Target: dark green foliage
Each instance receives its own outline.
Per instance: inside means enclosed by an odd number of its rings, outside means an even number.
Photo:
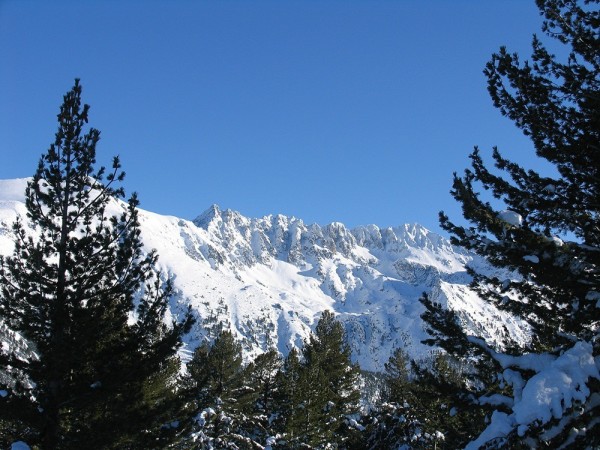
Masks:
[[[192,359],[188,362],[187,367],[190,377],[190,381],[195,384],[195,386],[204,390],[208,390],[208,381],[209,383],[211,373],[208,365],[211,346],[209,342],[205,341],[195,349]]]
[[[532,328],[534,335],[530,347],[521,351],[548,351],[557,356],[577,342],[593,343],[595,358],[600,354],[598,293],[600,289],[600,150],[600,18],[598,1],[536,0],[544,19],[542,31],[565,46],[564,63],[550,53],[538,38],[534,36],[531,60],[522,62],[519,57],[502,47],[486,66],[488,89],[495,106],[531,139],[536,154],[556,169],[543,175],[504,158],[496,148],[492,156],[497,170],[489,170],[477,148],[471,155],[472,167],[461,176],[455,175],[452,194],[462,206],[464,216],[472,225],[467,227],[458,225],[441,213],[441,226],[451,233],[453,243],[474,251],[485,257],[494,265],[514,274],[496,278],[473,272],[473,286],[482,297],[526,321]],[[597,379],[589,383],[591,403],[583,406],[585,414],[574,413],[581,405],[568,409],[556,436],[548,437],[544,445],[556,448],[567,441],[571,429],[587,429],[569,443],[570,449],[599,444],[597,401],[592,400],[599,395]],[[510,446],[527,439],[539,446],[541,432],[558,424],[551,422],[545,426],[531,427],[525,436],[508,438],[502,445]],[[474,351],[466,349],[471,344],[454,335],[442,340],[438,334],[437,340],[459,357]],[[479,194],[482,189],[503,204],[507,213],[502,213]],[[532,374],[513,366],[527,380]],[[441,334],[449,333],[437,324],[430,322]]]
[[[411,386],[410,371],[410,360],[407,353],[401,348],[397,348],[385,365],[385,378],[386,384],[385,401],[389,401],[403,403],[409,400],[411,393],[410,384]]]
[[[242,367],[242,350],[241,346],[235,339],[232,333],[227,330],[223,330],[217,337],[208,352],[206,364],[201,370],[205,371],[205,380],[202,384],[202,388],[205,393],[207,403],[214,403],[219,401],[226,402],[230,401],[240,384],[240,374]],[[202,355],[206,350],[201,347],[199,351]]]
[[[365,448],[369,450],[408,449],[412,450],[447,449],[460,448],[446,445],[444,437],[441,433],[429,433],[424,431],[422,423],[415,413],[411,405],[404,403],[385,402],[380,405],[371,413],[370,418],[371,423],[367,426],[367,440]]]
[[[254,439],[264,443],[269,436],[274,436],[278,430],[273,426],[279,414],[277,400],[281,390],[279,373],[282,367],[282,359],[276,350],[272,349],[260,355],[244,369],[243,378],[243,384],[238,401],[238,409],[246,418],[243,425],[246,434]]]
[[[214,408],[216,413],[209,422],[204,424],[202,432],[205,436],[205,441],[222,448],[253,448],[262,449],[269,438],[276,436],[278,431],[276,419],[279,415],[276,399],[280,391],[278,374],[282,365],[281,358],[276,350],[270,350],[265,353],[258,355],[254,361],[249,364],[233,377],[239,382],[232,395],[235,396],[235,401],[223,401]],[[226,423],[217,427],[219,421]],[[220,434],[214,432],[219,430]]]
[[[305,344],[302,352],[303,360],[298,368],[297,381],[294,391],[290,396],[293,408],[287,430],[289,436],[293,436],[292,442],[296,445],[303,444],[318,448],[323,447],[328,443],[337,448],[350,448],[359,437],[352,427],[348,425],[349,417],[358,413],[359,390],[357,386],[359,374],[358,367],[350,362],[350,351],[341,322],[336,321],[332,312],[324,311],[318,323],[315,332]]]
[[[468,375],[455,359],[442,352],[432,354],[431,358],[418,364],[410,361],[406,353],[401,349],[397,349],[386,365],[386,382],[387,386],[382,403],[372,412],[367,432],[369,449],[384,449],[407,445],[414,449],[427,449],[431,448],[446,449],[462,448],[483,429],[483,414],[480,410],[471,408],[471,402],[465,397],[469,391],[465,379]]]
[[[229,331],[222,331],[212,344],[205,343],[196,350],[188,369],[198,405],[195,421],[197,425],[188,442],[190,447],[227,449],[240,448],[262,448],[268,441],[272,448],[290,449],[297,448],[320,448],[363,449],[362,436],[351,416],[358,415],[358,367],[350,362],[350,353],[341,324],[335,320],[333,314],[328,311],[322,315],[315,332],[305,344],[301,359],[297,350],[292,349],[284,361],[274,349],[260,355],[246,367],[242,367],[241,348]]]
[[[594,335],[599,312],[594,301],[585,300],[588,293],[598,287],[600,232],[597,225],[600,218],[600,154],[597,145],[600,134],[600,48],[597,0],[581,7],[574,1],[537,1],[546,19],[544,31],[571,47],[566,63],[560,63],[547,51],[538,39],[534,39],[532,61],[521,63],[518,57],[502,48],[487,65],[488,88],[496,106],[531,138],[537,155],[556,166],[557,176],[543,176],[505,159],[496,148],[492,154],[497,168],[508,176],[497,175],[487,169],[477,149],[472,155],[472,166],[463,177],[455,177],[452,194],[462,204],[464,216],[475,225],[468,228],[455,225],[442,214],[441,225],[453,234],[453,242],[476,251],[498,266],[517,271],[523,278],[506,281],[476,274],[475,286],[500,308],[513,312],[532,324],[542,347],[550,348],[566,343],[557,330],[588,340]],[[521,226],[513,225],[503,220],[490,204],[484,202],[477,193],[475,183],[502,200],[508,210],[518,213],[524,220]],[[513,290],[523,298],[537,299],[528,303],[512,299],[505,294]],[[551,238],[562,235],[564,242],[563,246]]]
[[[94,170],[96,146],[100,133],[91,127],[84,135],[89,107],[81,104],[81,87],[76,79],[74,87],[66,94],[58,117],[59,125],[55,141],[41,158],[38,168],[26,190],[27,221],[36,231],[35,237],[27,234],[20,218],[14,225],[15,247],[13,256],[0,260],[0,315],[9,329],[25,338],[32,352],[28,358],[20,358],[14,348],[0,353],[0,371],[9,377],[2,383],[10,395],[0,399],[0,421],[10,424],[2,434],[6,444],[13,439],[23,439],[42,448],[151,448],[164,446],[179,430],[162,426],[175,420],[180,409],[174,391],[178,368],[177,352],[182,336],[193,323],[189,312],[182,322],[165,325],[163,319],[172,288],[154,269],[158,256],[154,253],[144,254],[140,237],[136,195],[132,196],[119,217],[111,213],[117,206],[113,199],[124,198],[123,190],[114,186],[125,177],[117,157],[104,182],[105,169]]]
[[[447,355],[452,355],[455,367],[461,367],[470,380],[467,384],[455,382],[450,391],[456,402],[463,404],[471,399],[475,399],[479,395],[490,395],[498,392],[497,373],[501,372],[500,364],[496,361],[481,347],[471,342],[466,334],[454,312],[430,301],[425,293],[420,299],[426,310],[421,316],[426,325],[426,330],[433,338],[422,341],[427,344],[439,347],[445,351]],[[507,352],[511,349],[507,348]]]
[[[367,431],[367,448],[371,450],[381,449],[396,448],[409,444],[413,447],[429,444],[429,439],[415,438],[421,434],[421,424],[419,418],[412,413],[411,406],[415,397],[415,393],[417,386],[412,380],[410,374],[410,360],[406,352],[398,347],[385,365],[385,384],[381,400],[370,413]]]
[[[474,396],[472,392],[477,390],[472,386],[476,382],[472,376],[473,368],[464,366],[462,362],[443,352],[437,352],[432,355],[430,360],[420,364],[413,364],[414,377],[413,382],[413,396],[410,401],[411,413],[418,418],[424,431],[433,436],[439,431],[444,437],[442,448],[462,448],[469,442],[478,436],[485,427],[485,415],[490,409],[472,408]]]
[[[302,401],[303,396],[302,391],[303,386],[300,385],[300,376],[301,364],[299,354],[296,348],[292,348],[283,362],[283,366],[277,375],[277,384],[281,387],[275,398],[278,415],[274,419],[274,424],[278,430],[285,430],[287,439],[291,442],[296,442],[297,432],[300,426],[301,412],[297,407]]]
[[[211,445],[215,448],[233,448],[234,436],[239,434],[240,428],[240,417],[238,413],[237,398],[241,395],[243,378],[242,368],[242,348],[230,331],[222,329],[212,344],[206,342],[197,348],[188,366],[197,402],[196,431],[193,436],[193,441],[204,446]]]
[[[457,319],[453,311],[441,307],[441,305],[431,302],[427,294],[424,294],[419,300],[427,310],[420,316],[425,321],[426,331],[433,337],[422,342],[426,344],[438,346],[449,353],[459,355],[463,357],[471,356],[470,351],[478,351],[470,347],[467,337],[464,332],[463,328]],[[482,355],[483,351],[480,350],[477,352]]]

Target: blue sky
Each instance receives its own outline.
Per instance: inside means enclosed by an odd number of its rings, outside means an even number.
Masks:
[[[0,179],[32,176],[39,158],[53,140],[61,97],[72,85],[75,77],[81,78],[84,101],[91,105],[90,124],[101,131],[98,162],[107,165],[113,155],[119,154],[127,174],[125,189],[139,192],[143,209],[193,219],[214,203],[252,217],[280,213],[301,218],[307,223],[340,221],[351,227],[372,223],[386,227],[414,221],[438,232],[437,214],[440,209],[459,219],[461,211],[449,194],[453,171],[463,172],[474,144],[488,156],[493,146],[531,168],[538,166],[529,141],[491,105],[482,71],[491,54],[503,45],[528,57],[532,33],[540,33],[541,20],[533,0],[263,1],[62,1],[0,0]]]

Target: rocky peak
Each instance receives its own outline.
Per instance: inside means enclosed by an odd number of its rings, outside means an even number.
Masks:
[[[208,229],[209,225],[215,221],[222,221],[221,213],[221,209],[217,204],[213,204],[206,210],[201,214],[194,219],[192,222],[201,228]]]

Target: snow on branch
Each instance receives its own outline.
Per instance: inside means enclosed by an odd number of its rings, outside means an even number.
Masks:
[[[505,369],[503,375],[504,380],[513,387],[512,413],[508,414],[497,411],[493,413],[490,424],[477,439],[471,442],[465,449],[474,450],[491,440],[505,437],[516,429],[519,436],[523,436],[532,425],[545,425],[553,419],[562,419],[575,404],[585,404],[591,394],[587,384],[590,378],[600,379],[600,357],[594,359],[592,343],[580,341],[557,357],[548,353],[540,354],[529,354],[518,356],[511,356],[495,352],[481,339],[470,337],[469,340],[482,348]],[[527,380],[522,380],[519,370],[537,372]],[[488,404],[498,400],[482,396],[479,402]],[[502,404],[509,405],[508,399],[503,399]]]

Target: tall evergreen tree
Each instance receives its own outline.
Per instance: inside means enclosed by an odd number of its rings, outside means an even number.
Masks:
[[[385,374],[386,386],[382,404],[378,405],[371,414],[371,423],[367,430],[369,449],[383,449],[408,447],[414,449],[449,449],[462,448],[484,428],[482,411],[473,408],[464,395],[471,381],[467,381],[463,368],[458,365],[458,361],[444,352],[434,352],[427,358],[418,362],[410,361],[404,350],[400,348],[395,351],[385,365],[386,370]]]
[[[206,402],[213,403],[225,402],[232,398],[234,393],[239,387],[241,377],[242,363],[242,348],[240,344],[229,330],[222,330],[213,343],[208,353],[206,364],[201,370],[207,372],[206,377],[206,381],[201,385],[206,394]],[[199,353],[203,351],[201,346]]]
[[[488,89],[495,106],[531,139],[536,155],[553,165],[557,173],[539,174],[505,158],[495,148],[492,154],[497,171],[488,169],[477,147],[471,156],[473,166],[461,176],[455,176],[452,193],[463,209],[463,215],[472,225],[463,227],[454,223],[444,214],[440,214],[442,227],[451,233],[453,243],[482,254],[494,265],[505,270],[506,276],[490,276],[472,271],[473,286],[482,297],[527,322],[533,331],[533,342],[520,352],[545,353],[547,358],[557,358],[565,352],[576,351],[592,360],[600,355],[600,149],[600,15],[597,0],[536,0],[544,20],[542,30],[567,48],[566,61],[560,62],[534,35],[531,61],[521,62],[518,55],[501,48],[486,66]],[[578,388],[583,393],[576,402],[566,397],[554,417],[532,423],[496,440],[497,445],[513,445],[517,440],[538,446],[542,441],[553,448],[563,445],[577,448],[600,443],[599,420],[600,380],[591,368],[586,383]],[[506,384],[520,392],[516,379],[521,385],[534,377],[536,372],[520,363],[518,358],[503,358],[479,340],[479,350],[484,350],[504,372]],[[505,205],[498,209],[480,195],[482,188]],[[465,347],[478,341],[461,339]],[[431,317],[442,317],[433,307]],[[506,394],[519,396],[507,387]],[[454,319],[446,318],[451,330]]]
[[[244,428],[254,428],[256,432],[249,430],[251,434],[263,437],[263,443],[269,435],[276,435],[275,429],[271,425],[275,419],[277,414],[276,400],[280,390],[279,377],[277,376],[281,369],[283,361],[277,350],[273,349],[259,355],[245,368],[242,376],[243,380],[242,394],[238,399],[238,409],[249,418]]]
[[[315,333],[311,334],[302,351],[303,359],[298,375],[298,385],[294,402],[294,418],[292,422],[295,429],[288,431],[295,436],[296,442],[319,448],[331,445],[335,448],[349,448],[359,437],[348,424],[348,417],[359,412],[359,395],[358,384],[359,370],[357,365],[350,361],[350,349],[347,343],[344,330],[340,322],[336,320],[331,311],[324,311],[316,326]]]
[[[385,365],[385,397],[386,401],[401,402],[403,403],[409,399],[411,393],[410,388],[411,379],[410,378],[410,360],[406,351],[402,348],[396,348]]]
[[[369,422],[366,432],[367,449],[371,450],[409,447],[414,448],[421,448],[424,440],[427,445],[429,440],[423,439],[419,420],[412,414],[411,405],[413,403],[415,386],[410,377],[410,361],[406,351],[398,347],[392,354],[385,365],[384,380],[381,399],[369,413]]]
[[[181,322],[166,325],[163,321],[172,288],[155,269],[157,254],[143,252],[137,211],[138,201],[135,193],[126,204],[117,202],[124,197],[124,190],[117,186],[124,178],[118,158],[114,158],[111,171],[105,176],[105,169],[94,170],[99,131],[92,128],[85,131],[90,106],[81,104],[81,87],[78,80],[66,95],[58,115],[58,129],[54,142],[40,160],[38,167],[26,190],[27,219],[18,218],[14,225],[15,247],[13,256],[0,259],[0,316],[9,328],[26,340],[32,351],[29,358],[23,358],[11,348],[0,351],[0,371],[8,375],[0,388],[8,394],[0,398],[0,419],[9,425],[3,431],[5,440],[22,439],[43,449],[94,448],[156,448],[165,446],[177,429],[165,425],[177,418],[178,405],[175,384],[179,364],[176,353],[183,335],[193,323],[189,311]],[[35,230],[35,235],[28,235],[23,219]]]
[[[257,448],[262,448],[268,440],[271,446],[276,446],[277,442],[276,437],[278,433],[277,420],[279,413],[277,399],[280,394],[281,389],[279,373],[281,369],[283,361],[277,350],[273,349],[259,355],[242,370],[241,381],[234,410],[238,426],[237,434],[241,437],[236,441],[241,445],[252,443]]]
[[[191,439],[206,448],[235,448],[233,435],[239,434],[240,422],[237,407],[237,399],[242,393],[243,370],[242,363],[242,349],[230,330],[221,330],[213,343],[204,343],[196,349],[188,367],[196,393],[198,414],[196,420],[198,425],[197,430]]]
[[[300,378],[301,363],[298,350],[294,347],[290,351],[284,360],[283,365],[277,376],[277,383],[280,388],[275,398],[276,408],[278,413],[274,420],[274,425],[276,429],[285,432],[288,442],[297,442],[297,431],[300,427],[300,412],[297,407],[302,401],[303,396],[302,391],[302,387],[299,382]]]
[[[199,445],[203,448],[254,448],[261,449],[271,437],[271,446],[275,446],[279,427],[278,410],[281,397],[281,378],[279,374],[283,361],[276,350],[271,350],[259,355],[246,366],[242,368],[241,347],[230,331],[221,331],[213,344],[206,343],[197,348],[192,359],[188,365],[188,370],[196,391],[195,396],[198,400],[197,429],[191,436],[188,447]]]

